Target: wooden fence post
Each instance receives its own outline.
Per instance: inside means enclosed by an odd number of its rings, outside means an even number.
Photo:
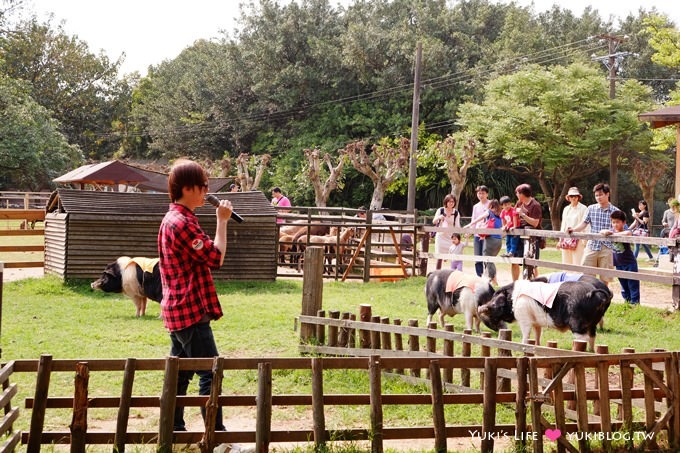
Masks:
[[[88,397],[89,369],[87,362],[80,362],[76,364],[76,373],[74,383],[73,412],[70,426],[71,438],[71,453],[85,453],[86,448]]]
[[[215,445],[215,436],[216,420],[219,409],[219,397],[222,391],[222,387],[224,364],[224,357],[217,356],[213,358],[212,373],[212,380],[210,394],[205,407],[204,428],[204,437],[199,443],[199,447],[202,452],[207,453],[212,452]]]
[[[383,350],[392,351],[391,336],[390,332],[381,332],[381,346]],[[381,324],[389,325],[389,317],[381,317],[380,320]],[[392,372],[392,369],[385,369],[384,372]]]
[[[491,347],[485,344],[481,344],[481,357],[491,357]],[[485,381],[485,375],[482,369],[479,374],[480,374],[480,390],[484,390],[486,384]],[[491,338],[491,332],[482,332],[481,337],[484,338]]]
[[[340,347],[344,347],[346,348],[348,344],[349,334],[349,328],[344,326],[340,328],[339,335],[338,346]],[[343,312],[342,315],[342,319],[346,321],[350,320],[350,313],[348,312]]]
[[[525,451],[527,436],[527,406],[528,376],[528,371],[529,359],[526,357],[518,357],[516,360],[517,384],[515,403],[516,404],[515,417],[515,430],[516,436],[515,445],[517,446],[516,450],[521,451]]]
[[[447,451],[446,422],[444,413],[443,392],[440,367],[438,360],[431,360],[429,367],[429,372],[431,380],[432,408],[433,414],[433,423],[435,442],[435,452],[440,453],[444,453]]]
[[[376,355],[372,355],[369,359],[370,412],[372,438],[371,436],[371,449],[372,453],[383,453],[383,414],[382,405],[381,382],[381,369],[380,356]]]
[[[667,399],[669,410],[673,409],[673,415],[669,423],[669,444],[672,449],[677,451],[680,446],[680,397],[678,393],[680,390],[680,368],[678,362],[680,355],[677,351],[673,351],[669,360],[668,372],[670,388],[673,393],[673,397],[672,401]]]
[[[302,302],[302,315],[313,316],[322,308],[323,284],[323,278],[324,250],[320,247],[313,246],[306,248],[304,260]],[[300,327],[300,339],[301,343],[308,343],[310,339],[314,334],[315,329],[313,325],[302,323]]]
[[[370,332],[371,346],[369,346],[373,349],[381,349],[381,336],[379,331],[375,330],[371,330]],[[380,316],[374,315],[371,318],[371,322],[376,324],[380,324]]]
[[[443,355],[454,357],[454,341],[450,339],[445,339],[443,346]],[[448,367],[444,369],[444,382],[449,383],[453,383],[453,369]],[[450,332],[454,332],[454,326],[451,324],[445,324],[444,331]]]
[[[256,427],[256,452],[267,452],[269,447],[271,432],[272,400],[272,367],[270,362],[263,362],[258,364],[258,387],[257,404]]]
[[[496,390],[497,368],[497,359],[491,358],[485,358],[484,363],[484,375],[485,377],[483,398],[484,404],[484,408],[482,426],[482,432],[481,451],[484,453],[489,452],[493,452],[494,446],[494,439],[492,433],[495,433],[496,405]]]
[[[435,355],[436,351],[436,338],[429,335],[426,338],[426,351]],[[437,330],[437,322],[431,322],[426,326],[430,330]],[[426,370],[426,374],[425,378],[428,379],[430,378],[430,372],[429,367]]]
[[[322,345],[324,345],[326,340],[325,330],[325,325],[321,324],[317,324],[315,329],[316,331],[316,336],[317,344]],[[325,317],[325,311],[323,310],[318,310],[317,313],[317,317],[321,318]]]
[[[572,345],[572,351],[583,352],[586,350],[587,344],[585,341],[577,340],[573,340]],[[566,382],[572,385],[576,383],[576,377],[574,369],[569,371],[566,377]],[[576,410],[577,404],[576,399],[567,402],[567,408],[571,410]]]
[[[351,348],[355,348],[356,346],[356,329],[352,327],[349,331],[348,343],[348,347]],[[349,316],[350,321],[356,321],[356,314],[352,313],[351,312],[350,317]]]
[[[338,347],[338,326],[334,325],[328,325],[328,347]],[[339,319],[341,313],[337,310],[329,310],[329,317],[332,319]]]
[[[45,410],[46,410],[52,364],[52,355],[41,355],[39,362],[36,383],[34,401],[34,406],[31,415],[31,420],[26,453],[39,453],[41,448],[41,438],[44,426]]]
[[[409,335],[409,350],[412,352],[419,352],[419,339],[418,335]],[[410,372],[412,376],[417,377],[421,377],[421,372],[419,368],[412,368]],[[418,320],[414,319],[409,319],[408,324],[409,327],[418,327]]]
[[[312,403],[313,425],[315,448],[318,449],[326,444],[325,427],[324,400],[323,387],[323,359],[316,357],[311,360],[312,380]]]
[[[128,427],[128,422],[131,403],[133,385],[136,367],[136,358],[127,358],[125,365],[124,374],[117,420],[116,431],[114,439],[114,451],[120,453],[124,453],[126,444],[126,438]]]
[[[403,345],[402,334],[398,332],[395,332],[394,337],[395,340],[394,345],[396,351],[403,351]],[[397,318],[393,319],[393,324],[396,326],[401,326],[401,319]],[[400,374],[404,374],[404,369],[395,369],[395,373]]]
[[[421,236],[421,248],[422,258],[419,258],[419,264],[418,262],[419,272],[419,276],[426,276],[427,274],[428,260],[427,255],[429,252],[429,238],[430,240],[429,232],[424,232]],[[416,239],[414,235],[414,251],[416,248]]]
[[[179,364],[180,358],[173,356],[168,356],[166,360],[165,372],[163,386],[160,401],[160,409],[159,432],[157,451],[161,453],[171,453],[173,445],[174,415],[176,405]]]
[[[470,387],[470,369],[466,368],[461,368],[461,385],[465,387]],[[471,357],[471,343],[468,342],[463,340],[461,354],[464,357]],[[464,329],[464,335],[472,335],[472,329]]]
[[[508,378],[499,378],[497,384],[497,390],[501,392],[511,392],[511,380]],[[498,336],[500,340],[508,341],[512,341],[512,329],[500,329]],[[497,355],[499,357],[512,357],[512,351],[507,349],[502,348],[498,348]]]
[[[367,349],[371,347],[371,335],[369,330],[360,329],[359,333],[360,343],[360,349]],[[371,309],[371,305],[363,304],[360,307],[360,322],[371,322],[371,316],[372,318]]]

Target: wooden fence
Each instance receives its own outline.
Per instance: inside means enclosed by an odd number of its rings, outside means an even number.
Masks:
[[[330,311],[330,316],[300,316],[300,323],[312,328],[299,331],[315,332],[312,338],[302,338],[301,353],[364,357],[380,355],[385,369],[411,383],[427,383],[451,393],[450,404],[461,404],[465,399],[485,405],[484,419],[480,426],[458,430],[456,426],[441,427],[448,437],[470,437],[471,432],[480,433],[482,451],[492,451],[495,437],[484,433],[496,433],[521,445],[528,441],[536,452],[544,452],[544,443],[556,441],[558,451],[588,451],[592,443],[600,443],[607,451],[614,444],[630,448],[658,448],[659,442],[676,451],[680,443],[680,400],[676,396],[680,388],[678,353],[659,350],[640,354],[629,348],[618,354],[609,354],[606,346],[599,345],[595,354],[585,353],[585,342],[574,341],[573,351],[557,349],[555,342],[546,347],[511,342],[511,330],[500,330],[498,339],[491,338],[489,332],[476,337],[469,330],[456,334],[448,323],[444,330],[437,330],[434,322],[427,329],[419,328],[417,320],[409,320],[406,327],[396,318],[391,325],[386,317],[372,316],[370,306],[362,305],[357,322],[355,314]],[[514,427],[496,423],[495,409],[498,403],[514,403],[516,415]],[[436,361],[443,373],[433,372],[431,363]],[[435,418],[435,450],[439,446]],[[431,360],[429,367],[422,366],[424,360]],[[412,362],[399,362],[407,356]],[[523,354],[523,357],[512,358],[513,354]],[[425,367],[425,378],[420,378]]]
[[[288,235],[278,234],[277,247],[278,276],[302,276],[304,252],[315,227],[337,228],[336,236],[323,235],[334,245],[330,247],[317,243],[312,245],[324,246],[325,276],[336,280],[359,279],[364,281],[377,280],[383,281],[405,278],[416,274],[418,268],[416,244],[421,225],[415,223],[415,217],[401,211],[380,211],[385,220],[375,220],[376,212],[368,211],[365,219],[357,217],[358,209],[335,208],[293,207],[278,215],[284,221],[278,224],[279,231],[288,227],[304,227],[298,240],[294,240]],[[347,238],[341,238],[341,231],[346,228],[352,230],[353,234]],[[408,235],[410,243],[405,243],[403,238]]]
[[[44,221],[45,217],[45,209],[0,209],[0,220],[22,220],[24,228],[13,227],[11,228],[0,228],[0,253],[14,254],[18,253],[35,252],[37,259],[33,259],[29,260],[12,258],[4,260],[5,268],[32,268],[44,266],[44,228],[35,229],[35,221]],[[42,244],[27,243],[26,237],[43,236]]]

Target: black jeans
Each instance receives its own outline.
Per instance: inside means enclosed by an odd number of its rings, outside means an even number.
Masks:
[[[198,323],[179,331],[171,332],[170,336],[172,344],[170,355],[182,358],[202,358],[219,356],[210,323]],[[212,383],[212,370],[180,370],[178,375],[177,396],[186,395],[189,384],[195,373],[199,376],[199,395],[209,395]],[[175,410],[174,419],[174,431],[186,431],[184,416],[184,407],[177,406]],[[220,407],[216,416],[215,431],[224,431],[222,408]],[[205,419],[205,407],[201,407],[201,414]]]

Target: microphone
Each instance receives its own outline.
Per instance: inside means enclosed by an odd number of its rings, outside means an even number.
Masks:
[[[208,194],[205,196],[205,200],[217,208],[220,204],[220,200],[215,196],[211,194]],[[231,217],[234,220],[238,223],[242,223],[244,220],[243,218],[232,210]]]

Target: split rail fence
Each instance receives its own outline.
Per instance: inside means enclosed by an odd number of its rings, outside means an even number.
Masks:
[[[45,221],[45,206],[51,193],[43,192],[10,192],[2,191],[0,195],[0,222],[6,225],[0,227],[0,254],[3,254],[4,268],[32,268],[44,266],[44,229],[35,229],[36,223]],[[43,238],[39,244],[28,237],[39,236]],[[22,254],[20,258],[16,258],[17,254]],[[30,259],[26,259],[27,255]]]
[[[627,448],[657,448],[662,445],[675,451],[680,447],[680,401],[677,397],[680,383],[678,353],[659,350],[640,354],[629,348],[618,354],[609,354],[607,346],[597,345],[596,354],[585,353],[586,342],[574,340],[573,351],[559,349],[553,341],[546,347],[512,342],[510,330],[500,330],[498,339],[491,338],[488,331],[477,337],[468,330],[457,334],[449,323],[440,331],[433,322],[426,328],[419,328],[417,320],[410,319],[406,327],[396,318],[391,325],[389,319],[372,315],[370,306],[362,304],[358,322],[356,315],[348,312],[330,311],[328,318],[322,310],[317,316],[300,316],[301,332],[313,333],[308,337],[303,337],[300,352],[305,354],[365,357],[381,356],[385,371],[408,382],[423,383],[447,392],[443,397],[447,404],[484,404],[483,423],[477,427],[450,425],[433,416],[435,449],[446,446],[441,437],[471,437],[471,433],[480,433],[482,451],[493,451],[494,439],[507,438],[520,445],[531,443],[535,452],[544,452],[545,434],[560,433],[555,440],[558,451],[588,451],[593,444],[602,445],[606,451],[614,445]],[[512,425],[496,422],[496,404],[514,404],[516,417]],[[438,411],[433,395],[433,414]]]

